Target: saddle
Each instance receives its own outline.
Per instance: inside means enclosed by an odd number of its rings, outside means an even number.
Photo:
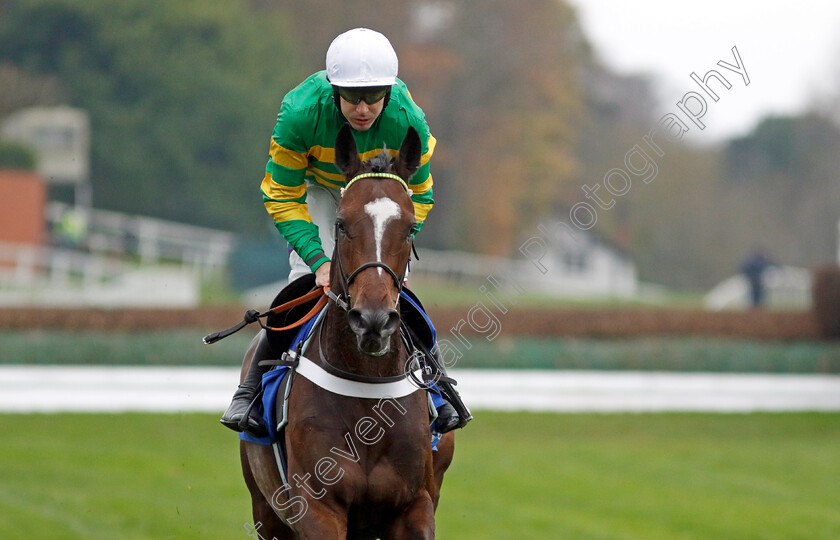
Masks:
[[[315,274],[307,274],[291,282],[278,293],[271,304],[270,309],[275,308],[292,300],[302,297],[316,288]],[[266,321],[266,326],[273,328],[281,328],[290,325],[304,317],[317,303],[317,299],[312,299],[281,313],[269,312]],[[267,345],[270,350],[265,353],[273,355],[262,359],[280,358],[282,354],[290,349],[292,343],[299,332],[295,329],[286,331],[267,331]]]

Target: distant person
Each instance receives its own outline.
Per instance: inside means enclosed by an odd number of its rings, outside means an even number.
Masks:
[[[59,218],[54,224],[54,229],[55,241],[59,247],[78,249],[83,247],[87,236],[87,221],[85,216],[81,211],[72,208],[63,212]]]
[[[288,286],[278,295],[278,299],[288,300],[308,291],[312,286],[330,287],[330,255],[334,247],[333,228],[341,189],[345,184],[344,176],[335,164],[335,142],[340,129],[346,124],[350,125],[361,159],[367,159],[387,149],[392,157],[396,156],[410,126],[420,134],[422,149],[421,167],[409,181],[419,231],[433,205],[432,186],[429,164],[436,142],[429,129],[423,111],[413,100],[405,84],[397,78],[398,58],[388,39],[379,32],[357,27],[336,37],[326,53],[326,69],[311,75],[284,97],[271,138],[269,157],[261,187],[263,201],[279,232],[288,243],[291,269]],[[238,431],[250,404],[259,389],[262,376],[267,369],[254,362],[221,420],[224,425]],[[442,400],[435,404],[439,415],[434,426],[442,433],[458,427],[461,420],[452,405]],[[260,428],[252,417],[248,422],[251,430]]]
[[[752,308],[758,308],[764,305],[766,294],[766,288],[764,280],[766,270],[775,264],[765,255],[763,251],[756,251],[745,261],[741,268],[741,272],[746,278],[748,282],[750,291],[750,300]]]

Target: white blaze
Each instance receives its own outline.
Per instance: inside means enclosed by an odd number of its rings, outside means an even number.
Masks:
[[[387,222],[391,219],[400,217],[401,211],[399,205],[389,198],[380,198],[367,204],[363,207],[372,220],[374,225],[374,234],[376,245],[376,254],[378,263],[382,261],[382,240]],[[381,274],[382,270],[378,267],[377,271]]]

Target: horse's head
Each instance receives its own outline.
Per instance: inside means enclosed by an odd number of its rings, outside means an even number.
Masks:
[[[412,240],[416,227],[414,211],[407,182],[420,166],[421,142],[417,131],[410,127],[402,144],[396,164],[386,152],[364,162],[359,158],[356,145],[350,127],[345,125],[337,137],[335,151],[335,163],[345,175],[347,183],[338,206],[336,226],[336,241],[330,280],[332,289],[348,299],[348,324],[356,335],[359,349],[362,353],[373,356],[382,356],[390,350],[391,337],[399,327],[400,317],[397,309],[400,291],[411,253]]]

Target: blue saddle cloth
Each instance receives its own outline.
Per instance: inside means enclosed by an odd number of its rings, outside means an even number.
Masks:
[[[284,379],[291,369],[286,366],[275,366],[264,374],[262,378],[262,399],[255,406],[267,429],[267,436],[258,437],[246,432],[239,432],[239,439],[263,445],[270,445],[280,440],[281,434],[277,430],[276,406],[279,390]],[[428,325],[420,331],[425,342],[431,339],[431,343],[425,345],[430,348],[434,343],[436,332],[431,321],[417,300],[403,290],[401,294],[402,300],[401,304],[403,308],[407,308],[414,312],[414,329],[420,324]],[[300,328],[289,349],[295,350],[299,343],[308,337],[312,329],[320,317],[315,317]],[[431,395],[434,407],[438,408],[445,403],[435,384],[431,383]],[[432,447],[436,450],[441,434],[432,431]],[[283,395],[278,397],[283,400]]]
[[[262,375],[262,400],[256,404],[257,413],[262,419],[267,429],[267,436],[257,437],[245,431],[239,433],[239,439],[263,445],[270,445],[280,439],[277,429],[276,406],[279,390],[284,379],[291,369],[287,366],[275,366]],[[301,327],[295,337],[290,347],[291,350],[295,350],[300,342],[306,339],[319,317],[314,317]]]

